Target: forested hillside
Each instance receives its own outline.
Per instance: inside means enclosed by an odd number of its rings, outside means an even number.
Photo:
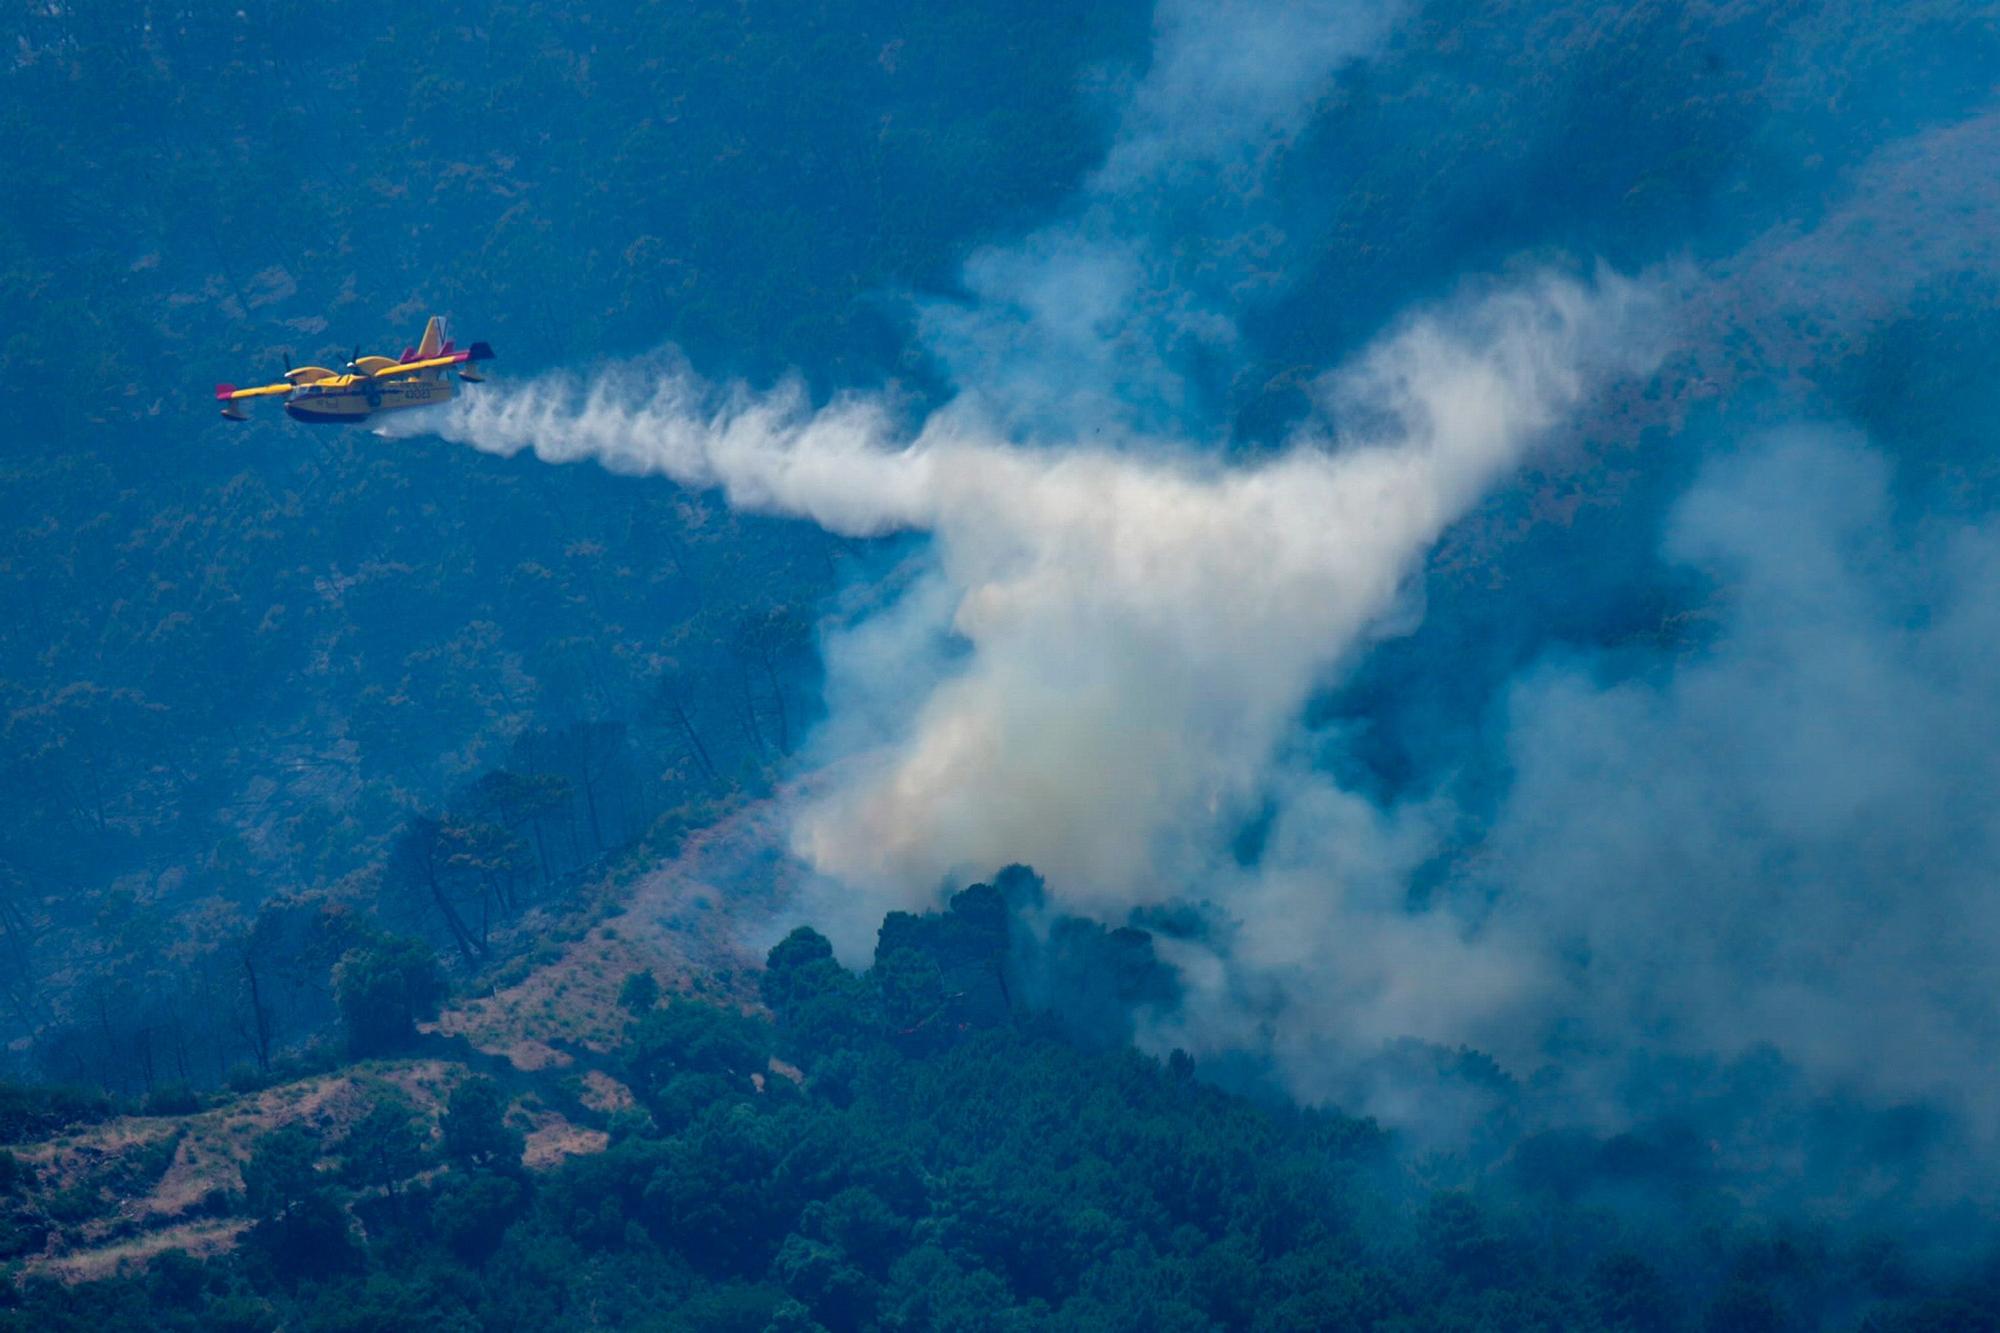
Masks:
[[[1587,1333],[2000,1333],[2000,897],[2000,603],[1998,10],[1985,0],[1012,2],[450,0],[398,10],[77,0],[0,15],[0,1326],[0,1330],[883,1330],[1583,1330]],[[378,431],[217,420],[209,387],[403,348],[434,313],[498,350],[486,383]]]
[[[1060,922],[1045,943],[1023,921],[1040,903],[1039,882],[1018,870],[956,895],[945,913],[887,918],[868,972],[841,969],[822,936],[801,927],[772,950],[760,983],[768,1017],[669,997],[643,972],[624,986],[625,1035],[608,1062],[629,1094],[580,1110],[572,1091],[468,1074],[441,1082],[422,1061],[377,1059],[353,1068],[343,1103],[325,1095],[293,1124],[246,1139],[240,1189],[222,1188],[190,1210],[229,1228],[236,1247],[205,1262],[171,1249],[131,1276],[72,1284],[31,1276],[0,1316],[8,1329],[392,1330],[644,1328],[666,1330],[1385,1329],[1708,1330],[1714,1333],[1820,1328],[1922,1333],[2000,1328],[2000,1274],[1937,1275],[1888,1238],[1750,1221],[1686,1169],[1687,1145],[1657,1134],[1520,1143],[1502,1171],[1471,1189],[1438,1187],[1449,1165],[1399,1161],[1393,1134],[1337,1113],[1255,1105],[1207,1086],[1184,1053],[1156,1062],[1124,1047],[1130,1014],[1170,998],[1171,982],[1145,933]],[[72,1176],[44,1151],[15,1149],[3,1163],[8,1245],[18,1254],[50,1232],[88,1227],[109,1196],[147,1186],[203,1127],[197,1117],[126,1122],[153,1145]],[[9,1091],[4,1132],[88,1137],[108,1108],[86,1095]],[[592,1151],[523,1163],[524,1139],[560,1100],[599,1127]],[[372,1027],[349,1011],[350,1037],[393,1047],[416,1040],[406,1026]],[[1058,983],[1056,1008],[1031,1006],[1036,979],[1067,972],[1097,987]]]

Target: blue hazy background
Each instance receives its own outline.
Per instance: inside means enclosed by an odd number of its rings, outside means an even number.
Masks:
[[[1956,1246],[1983,1236],[1997,1140],[2000,710],[1995,335],[2000,333],[2000,12],[1976,3],[1459,4],[1374,6],[924,5],[432,5],[333,25],[322,7],[55,6],[9,16],[0,118],[0,458],[9,504],[0,546],[0,966],[21,1070],[140,1091],[172,1035],[208,1083],[244,1057],[241,1026],[198,1022],[246,946],[294,956],[292,904],[330,895],[480,959],[396,894],[393,854],[414,813],[457,807],[492,772],[550,769],[572,778],[540,874],[556,879],[785,777],[824,708],[815,625],[843,593],[892,575],[912,538],[868,543],[730,510],[712,495],[441,444],[216,421],[207,386],[409,344],[431,312],[499,349],[498,376],[677,349],[707,377],[887,394],[914,418],[954,398],[978,398],[1019,439],[1052,448],[1095,431],[1167,432],[1234,460],[1274,451],[1310,409],[1311,382],[1413,308],[1527,264],[1668,274],[1660,370],[1592,411],[1452,529],[1409,591],[1410,615],[1321,689],[1299,720],[1299,749],[1383,809],[1447,794],[1452,833],[1406,884],[1412,909],[1451,894],[1501,933],[1538,935],[1566,960],[1535,1064],[1502,1070],[1473,1051],[1401,1047],[1323,1081],[1335,1101],[1404,1107],[1416,1141],[1482,1162],[1571,1122],[1631,1126],[1662,1159],[1699,1138],[1761,1205],[1857,1214]],[[304,1041],[331,1016],[304,980],[277,1002],[282,1040]],[[1249,1048],[1214,1076],[1271,1095],[1268,1053]],[[1235,845],[1254,864],[1269,830],[1250,820]]]

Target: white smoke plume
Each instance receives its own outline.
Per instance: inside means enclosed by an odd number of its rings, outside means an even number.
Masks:
[[[1647,1058],[1722,1063],[1761,1049],[1781,1054],[1817,1095],[1860,1094],[1868,1104],[1948,1107],[1985,1161],[2000,1140],[2000,1094],[1988,1077],[2000,1023],[1993,984],[2000,947],[2000,815],[1997,811],[2000,662],[1993,653],[2000,523],[1935,518],[1913,533],[1897,521],[1889,464],[1852,430],[1816,426],[1769,433],[1708,464],[1671,515],[1662,555],[1718,580],[1708,646],[1654,659],[1607,651],[1555,653],[1514,681],[1505,704],[1509,792],[1449,890],[1414,908],[1408,890],[1459,812],[1439,797],[1383,808],[1306,769],[1280,776],[1279,814],[1256,867],[1213,872],[1203,888],[1227,907],[1232,928],[1219,939],[1162,943],[1190,985],[1186,1003],[1150,1035],[1154,1045],[1266,1054],[1290,1090],[1462,1142],[1462,1111],[1437,1105],[1438,1088],[1380,1075],[1370,1058],[1404,1038],[1479,1049],[1538,1086],[1561,1120],[1621,1128],[1650,1111],[1713,1094],[1634,1072]]]
[[[1995,959],[2000,956],[2000,817],[1991,796],[2000,786],[2000,662],[1991,649],[1999,622],[2000,523],[1935,514],[1913,526],[1897,514],[1891,465],[1855,431],[1821,426],[1778,430],[1710,462],[1675,510],[1664,538],[1666,558],[1708,572],[1720,585],[1712,645],[1662,675],[1624,679],[1590,656],[1551,659],[1516,682],[1507,709],[1515,782],[1487,840],[1482,879],[1497,887],[1491,931],[1541,955],[1560,994],[1538,1020],[1559,1018],[1600,1051],[1646,1043],[1684,1052],[1733,1052],[1765,1043],[1829,1085],[1960,1109],[1989,1150],[2000,1135],[2000,1090],[1987,1076],[2000,1035]]]
[[[1105,161],[1056,222],[968,260],[961,299],[920,303],[917,329],[960,397],[913,427],[888,398],[714,386],[670,356],[487,389],[429,419],[388,428],[720,490],[736,507],[803,518],[846,536],[926,533],[922,574],[897,600],[826,638],[829,718],[808,757],[823,765],[789,820],[791,844],[825,891],[802,912],[859,963],[885,909],[934,906],[941,887],[1023,861],[1044,874],[1056,907],[1118,922],[1146,903],[1208,899],[1220,924],[1204,937],[1158,940],[1184,980],[1185,1002],[1141,1035],[1206,1056],[1251,1052],[1305,1101],[1329,1099],[1455,1146],[1487,1105],[1441,1106],[1439,1081],[1404,1077],[1380,1057],[1404,1037],[1492,1052],[1566,1122],[1621,1127],[1697,1100],[1686,1068],[1769,1045],[1813,1079],[1812,1096],[1860,1090],[1869,1106],[1920,1097],[1974,1113],[1990,1150],[2000,1109],[1980,1074],[1993,1063],[1996,834],[1991,574],[2000,568],[1990,522],[1901,553],[1866,547],[1898,518],[1866,446],[1839,432],[1761,443],[1770,460],[1705,471],[1659,554],[1726,583],[1714,645],[1661,651],[1645,679],[1613,679],[1624,655],[1557,652],[1514,682],[1495,756],[1507,790],[1468,848],[1448,773],[1425,773],[1419,796],[1388,807],[1339,787],[1299,722],[1309,700],[1378,638],[1410,627],[1416,576],[1431,545],[1542,442],[1586,420],[1596,392],[1674,352],[1670,371],[1620,405],[1689,449],[1687,417],[1710,397],[1811,375],[1897,315],[1937,273],[1995,270],[1986,215],[1995,115],[1920,136],[1859,171],[1854,195],[1808,232],[1788,221],[1707,270],[1582,280],[1546,272],[1420,310],[1314,384],[1314,414],[1276,454],[1241,465],[1183,427],[1188,351],[1233,347],[1239,300],[1271,277],[1234,242],[1259,227],[1258,188],[1342,66],[1382,35],[1384,8],[1165,5],[1152,63],[1116,119]],[[1411,886],[1441,852],[1457,856],[1446,887],[1417,904]],[[1211,242],[1185,267],[1170,243],[1189,217]],[[1251,823],[1263,830],[1254,866],[1238,865],[1231,840]],[[1773,1157],[1768,1124],[1745,1130],[1747,1155]]]
[[[1255,0],[1161,0],[1155,11],[1150,62],[1122,99],[1105,157],[1061,216],[1024,237],[973,251],[961,273],[965,299],[919,302],[919,329],[925,346],[980,414],[1018,434],[1061,440],[1099,426],[1154,425],[1185,419],[1194,404],[1185,364],[1202,355],[1234,356],[1237,318],[1247,299],[1283,286],[1269,255],[1275,236],[1263,185],[1330,92],[1341,69],[1378,47],[1405,6],[1397,0],[1309,0],[1285,5]],[[1197,261],[1184,243],[1191,228],[1202,237]]]
[[[1318,385],[1322,413],[1276,456],[1252,466],[1228,467],[1180,442],[1042,449],[1008,443],[963,411],[944,411],[903,439],[882,404],[855,397],[812,411],[800,390],[716,392],[683,368],[648,365],[613,369],[584,384],[557,378],[483,392],[426,427],[490,452],[579,461],[721,489],[735,506],[802,517],[849,536],[918,529],[933,534],[934,575],[897,633],[873,626],[830,647],[831,697],[912,681],[903,730],[848,758],[794,824],[795,852],[846,891],[848,942],[859,945],[885,908],[928,905],[942,883],[1020,859],[1038,867],[1071,907],[1109,911],[1176,892],[1212,865],[1229,833],[1269,792],[1282,745],[1308,696],[1395,607],[1411,571],[1435,538],[1596,384],[1642,358],[1649,287],[1606,273],[1587,283],[1548,273],[1416,316]],[[920,646],[943,632],[961,652],[942,676]]]

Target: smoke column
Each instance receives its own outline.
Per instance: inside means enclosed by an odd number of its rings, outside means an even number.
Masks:
[[[885,908],[932,906],[942,885],[1027,861],[1062,907],[1118,923],[1148,903],[1206,904],[1207,930],[1162,941],[1188,992],[1142,1039],[1258,1060],[1293,1094],[1369,1111],[1454,1149],[1504,1095],[1474,1090],[1461,1105],[1386,1057],[1407,1039],[1492,1052],[1517,1079],[1507,1115],[1613,1129],[1701,1103],[1706,1142],[1776,1162],[1848,1108],[1942,1107],[1956,1116],[1939,1176],[1992,1155],[2000,1114],[1987,1072],[2000,1057],[1998,754],[1991,407],[1950,427],[1977,447],[1944,462],[1838,420],[1829,388],[1888,340],[1915,303],[2000,291],[1990,165],[2000,133],[1986,72],[1967,62],[1977,104],[1822,122],[1852,13],[1812,11],[1774,42],[1743,152],[1799,150],[1780,175],[1811,204],[1718,189],[1703,259],[1588,278],[1545,262],[1429,300],[1309,384],[1310,413],[1277,451],[1230,464],[1188,364],[1239,350],[1240,312],[1292,278],[1261,261],[1269,183],[1347,64],[1390,41],[1387,9],[1161,6],[1153,63],[1125,97],[1103,162],[1067,213],[1017,241],[973,252],[959,298],[916,301],[916,326],[959,396],[912,429],[887,399],[712,385],[671,356],[489,389],[422,423],[391,422],[499,453],[660,476],[851,536],[927,533],[920,578],[825,644],[830,715],[811,756],[824,766],[791,820],[792,849],[822,877],[806,914],[858,962]],[[1310,705],[1391,634],[1424,642],[1424,558],[1456,522],[1529,522],[1478,507],[1554,440],[1583,493],[1610,507],[1634,472],[1669,478],[1652,510],[1624,509],[1604,551],[1691,595],[1656,642],[1545,642],[1491,676],[1492,701],[1462,759],[1498,796],[1468,798],[1453,771],[1427,771],[1395,797],[1336,781],[1348,738],[1304,723]],[[1441,208],[1519,223],[1518,181],[1489,188],[1440,182]],[[1589,169],[1587,125],[1538,126],[1552,160]],[[1858,56],[1927,42],[1866,20]],[[1214,244],[1184,273],[1172,240],[1188,219]],[[1927,514],[1923,476],[1942,476],[1964,512]],[[1547,68],[1587,60],[1601,33],[1588,22]],[[1668,54],[1695,50],[1665,11],[1648,11]],[[1474,665],[1485,644],[1447,638],[1445,674]],[[1725,102],[1696,98],[1689,133],[1729,121]],[[1539,602],[1494,582],[1493,603],[1531,618]],[[1890,1171],[1827,1191],[1904,1186]],[[1637,113],[1606,140],[1658,131]],[[1711,71],[1739,54],[1716,36]]]
[[[664,475],[690,486],[719,487],[740,508],[800,516],[841,534],[932,533],[935,570],[895,634],[872,630],[830,648],[833,700],[870,680],[921,681],[935,674],[916,645],[946,634],[966,655],[907,705],[907,732],[877,738],[796,821],[795,851],[858,897],[855,929],[868,930],[883,908],[926,905],[943,881],[1021,859],[1041,869],[1074,905],[1104,910],[1180,890],[1265,792],[1278,747],[1310,692],[1392,610],[1412,568],[1435,538],[1594,385],[1645,357],[1635,334],[1650,288],[1607,274],[1588,284],[1547,274],[1419,315],[1317,386],[1323,412],[1279,455],[1250,467],[1224,467],[1184,442],[1136,441],[1121,449],[1014,445],[950,410],[899,442],[881,405],[855,398],[813,412],[795,388],[767,396],[709,389],[684,369],[627,366],[580,385],[559,379],[497,390],[461,404],[436,430],[487,451]]]

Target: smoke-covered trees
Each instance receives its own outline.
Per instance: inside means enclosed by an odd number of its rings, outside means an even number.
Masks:
[[[259,1139],[243,1169],[246,1206],[255,1224],[247,1240],[252,1252],[269,1263],[282,1282],[329,1274],[354,1267],[361,1258],[350,1233],[350,1222],[330,1176],[318,1169],[320,1145],[316,1137],[300,1126],[287,1126]]]
[[[811,927],[800,926],[771,950],[759,985],[764,1003],[775,1013],[785,1016],[778,1032],[779,1049],[788,1059],[799,1060],[810,1054],[822,1057],[851,1046],[863,1037],[877,1017],[879,1002],[874,992],[859,985],[854,977],[834,959],[831,943]]]
[[[727,1096],[747,1097],[754,1092],[752,1077],[762,1077],[768,1061],[770,1034],[765,1024],[709,1005],[680,1001],[643,1012],[634,1024],[623,1052],[624,1073],[633,1093],[661,1125],[685,1124],[695,1110]]]
[[[39,1009],[33,950],[35,930],[30,914],[32,889],[26,877],[18,868],[0,859],[0,994],[17,1019],[32,1025]]]
[[[548,848],[550,821],[567,808],[572,793],[568,781],[556,773],[525,775],[498,768],[481,776],[470,788],[466,797],[476,816],[512,832],[524,831],[533,847],[541,880],[546,883],[554,876]]]
[[[793,606],[771,606],[745,616],[736,626],[729,643],[737,662],[745,725],[755,743],[772,746],[780,756],[792,753],[794,729],[798,724],[797,709],[790,696],[811,642],[808,619]]]
[[[700,683],[691,672],[674,663],[670,663],[660,672],[647,718],[668,738],[667,753],[679,753],[706,786],[713,789],[724,783],[722,771],[697,719],[696,693]]]
[[[337,1145],[342,1179],[354,1189],[379,1189],[394,1201],[402,1188],[423,1167],[427,1136],[419,1128],[414,1109],[400,1096],[392,1093],[378,1097],[363,1116],[350,1126]]]
[[[453,1090],[439,1126],[444,1150],[449,1159],[471,1167],[509,1171],[518,1169],[524,1144],[522,1134],[506,1123],[507,1097],[494,1079],[483,1077],[468,1078]]]
[[[581,857],[594,857],[635,835],[637,783],[624,722],[580,719],[554,731],[534,728],[517,738],[512,749],[512,762],[521,770],[542,779],[555,778],[572,796],[572,816],[584,841],[576,846]]]
[[[416,1025],[435,1016],[447,989],[431,948],[413,938],[384,936],[366,942],[347,953],[333,971],[333,979],[350,1052],[359,1058],[408,1048],[417,1036]]]
[[[617,999],[619,1006],[635,1017],[641,1017],[655,1007],[661,995],[661,988],[651,969],[644,969],[628,974],[621,984]]]
[[[472,827],[425,815],[415,815],[409,820],[393,846],[384,875],[391,887],[424,903],[446,930],[452,944],[468,964],[477,962],[487,951],[486,908],[492,885],[479,863],[467,864],[462,851],[475,836]]]

